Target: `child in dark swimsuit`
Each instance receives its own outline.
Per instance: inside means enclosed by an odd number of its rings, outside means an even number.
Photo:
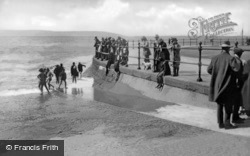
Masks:
[[[40,72],[41,73],[37,76],[39,80],[39,86],[38,86],[41,91],[41,94],[43,94],[43,87],[44,85],[49,94],[49,91],[46,84],[46,79],[47,77],[45,73],[44,68],[43,70],[39,70]]]
[[[54,87],[51,83],[53,75],[49,68],[47,68],[47,75],[48,79],[47,79],[49,90],[51,86],[52,87],[53,87],[54,90]]]

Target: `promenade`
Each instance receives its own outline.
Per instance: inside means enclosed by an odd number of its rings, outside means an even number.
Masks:
[[[201,78],[204,80],[201,82],[197,82],[198,75],[197,70],[197,66],[185,64],[181,64],[180,69],[180,74],[178,77],[168,76],[163,77],[165,86],[162,91],[160,91],[154,87],[157,85],[156,78],[157,73],[154,73],[150,70],[143,70],[143,65],[141,70],[137,69],[138,65],[130,63],[128,67],[124,67],[120,66],[120,70],[122,73],[116,85],[109,87],[109,91],[116,94],[125,95],[123,96],[130,95],[135,90],[139,91],[142,96],[161,101],[165,101],[167,103],[172,103],[172,105],[159,106],[153,107],[154,103],[144,105],[135,101],[131,106],[126,105],[125,102],[120,107],[128,108],[137,111],[141,113],[176,122],[190,125],[215,131],[237,135],[247,136],[250,137],[250,119],[245,116],[241,116],[246,119],[244,124],[238,124],[239,128],[230,130],[219,129],[217,124],[216,115],[216,103],[209,102],[207,97],[209,89],[210,75],[206,73],[206,66],[202,66]],[[101,61],[94,58],[93,63],[94,66],[101,66],[105,67],[107,61]],[[189,62],[195,62],[195,58],[182,57],[182,61]],[[105,69],[99,67],[98,72],[103,72],[98,76],[105,77]],[[112,76],[107,76],[104,80],[111,82]],[[211,60],[202,60],[208,64]],[[108,82],[100,82],[100,84],[104,83]],[[121,101],[120,97],[119,101]]]

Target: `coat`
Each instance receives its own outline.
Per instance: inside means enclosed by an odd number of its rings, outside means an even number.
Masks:
[[[162,51],[160,53],[160,58],[164,60],[162,61],[169,60],[170,60],[170,54],[167,48],[167,44],[165,42],[161,42],[160,45],[162,49]]]
[[[78,76],[78,72],[76,67],[77,66],[73,65],[71,67],[71,75],[74,76]]]
[[[236,78],[236,74],[240,69],[240,62],[238,62],[236,58],[232,57],[228,52],[222,51],[222,53],[212,58],[211,62],[207,69],[207,73],[211,74],[210,88],[209,97],[209,101],[220,103],[227,103],[231,101],[234,101],[234,94],[235,90],[237,90]]]
[[[143,53],[144,57],[148,58],[151,54],[151,52],[149,47],[149,43],[147,42],[145,42],[143,46]]]
[[[245,80],[243,84],[242,91],[241,90],[242,95],[243,105],[244,106],[246,110],[250,110],[250,61],[249,59],[244,67],[243,74],[243,76]]]
[[[176,62],[175,62],[174,66],[175,66],[179,67],[181,59],[180,56],[180,49],[181,51],[180,47],[181,48],[179,44],[178,43],[174,45],[173,45],[172,49],[173,51],[173,56],[172,54],[173,58],[172,57],[173,61],[178,61]]]

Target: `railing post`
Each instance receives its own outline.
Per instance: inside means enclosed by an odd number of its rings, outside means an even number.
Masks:
[[[138,68],[136,69],[140,70],[141,69],[140,66],[140,42],[138,42]]]
[[[199,59],[198,66],[199,70],[198,73],[198,77],[197,81],[200,82],[202,82],[203,81],[201,77],[201,68],[202,64],[201,59],[202,45],[201,47],[202,43],[201,41],[199,44],[198,51],[199,49]]]

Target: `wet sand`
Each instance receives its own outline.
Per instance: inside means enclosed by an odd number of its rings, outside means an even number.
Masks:
[[[10,97],[1,97],[0,114],[0,139],[63,139],[65,142],[65,156],[96,155],[168,155],[174,156],[187,155],[214,155],[249,155],[249,149],[250,139],[246,137],[231,135],[208,130],[157,118],[143,114],[127,109],[91,100],[91,96],[88,96],[89,92],[84,89],[77,94],[70,94],[76,92],[71,89],[76,87],[75,85],[67,90],[68,95],[63,92],[55,91],[50,94],[44,93],[44,95],[32,94]],[[130,97],[130,101],[138,101],[139,95]],[[148,99],[142,99],[142,104]],[[159,108],[164,103],[158,103]],[[142,108],[138,106],[138,111]],[[90,98],[84,98],[85,95]],[[136,94],[136,91],[132,94]]]

